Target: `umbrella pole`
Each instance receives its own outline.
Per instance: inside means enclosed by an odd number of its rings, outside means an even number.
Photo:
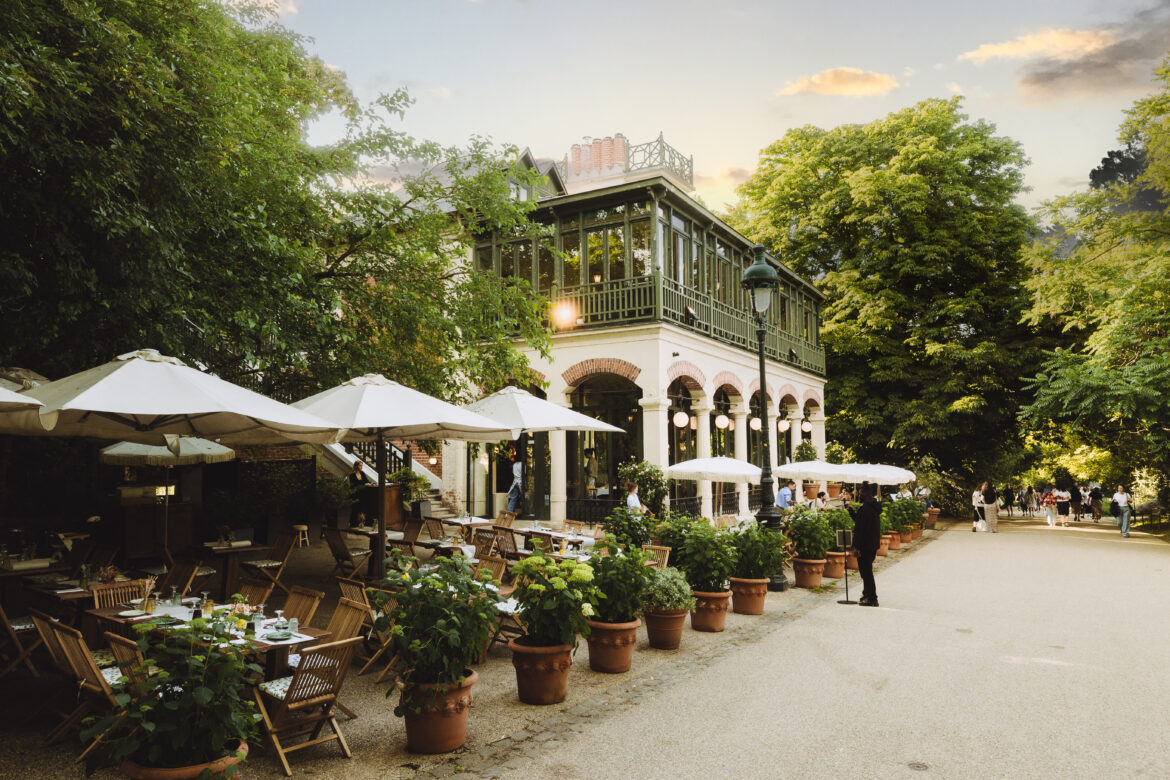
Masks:
[[[376,579],[382,581],[385,577],[386,511],[388,507],[388,502],[386,481],[387,459],[383,441],[383,431],[379,429],[376,442],[376,467],[378,474],[378,520],[377,527],[378,531],[374,541],[374,557],[373,568]]]
[[[162,551],[164,560],[168,566],[173,567],[174,561],[169,550],[169,513],[170,477],[171,466],[165,466],[164,491],[164,509],[163,540]]]

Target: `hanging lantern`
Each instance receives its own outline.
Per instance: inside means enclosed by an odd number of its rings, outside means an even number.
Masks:
[[[715,419],[715,424],[718,429],[727,429],[729,425],[730,421],[727,415],[723,414],[719,414]]]
[[[777,427],[779,432],[784,433],[788,431],[790,427],[790,422],[786,419],[781,418],[777,423]]]
[[[801,430],[806,433],[811,432],[813,427],[811,421],[806,420],[801,423]]]
[[[757,417],[752,417],[749,424],[751,429],[754,431],[760,431],[762,427],[762,422],[761,418]]]
[[[689,422],[689,417],[685,411],[678,411],[673,416],[673,422],[677,428],[683,428],[687,426]]]
[[[697,417],[691,417],[690,420],[690,426],[691,430],[697,430]]]

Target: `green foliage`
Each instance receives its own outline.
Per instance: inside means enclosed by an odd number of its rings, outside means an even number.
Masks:
[[[622,505],[614,509],[602,524],[606,534],[613,535],[618,543],[633,548],[640,549],[642,545],[649,543],[651,537],[650,520],[645,516],[632,510],[626,506]]]
[[[202,618],[155,635],[149,633],[155,626],[138,624],[138,645],[145,658],[144,667],[153,671],[146,678],[142,696],[132,696],[125,678],[114,686],[117,706],[100,716],[88,719],[82,737],[87,741],[103,736],[94,752],[87,758],[87,774],[105,766],[116,766],[126,757],[141,765],[153,767],[180,767],[212,762],[226,755],[225,745],[237,740],[257,742],[259,717],[252,699],[250,676],[262,674],[262,669],[248,660],[251,644],[235,645],[228,642],[237,638],[218,628],[214,621]]]
[[[793,454],[794,461],[802,462],[818,460],[819,456],[815,446],[808,440],[803,440],[796,448]]]
[[[798,508],[787,521],[786,533],[793,543],[795,550],[795,557],[808,560],[820,560],[825,558],[825,553],[835,545],[835,535],[822,513],[810,511],[804,508]]]
[[[623,552],[613,535],[607,534],[603,542],[595,546],[589,562],[594,574],[594,584],[602,595],[596,610],[596,620],[611,623],[631,622],[637,618],[649,576],[654,570],[646,565],[646,557],[638,547],[629,547]]]
[[[643,609],[651,611],[682,610],[680,609],[692,610],[696,604],[691,588],[682,572],[672,566],[659,569],[651,569],[651,575],[643,594]]]
[[[402,501],[409,503],[425,499],[430,490],[430,484],[427,479],[410,468],[404,468],[387,475],[386,479],[387,483],[395,483],[401,485]]]
[[[432,394],[452,398],[479,384],[491,388],[531,375],[517,342],[547,350],[546,301],[526,286],[467,271],[464,260],[478,232],[534,234],[542,230],[526,220],[533,203],[509,197],[509,181],[535,184],[540,177],[514,163],[516,152],[474,137],[461,149],[413,139],[399,127],[411,100],[404,90],[363,103],[353,96],[342,74],[306,52],[307,40],[256,12],[215,0],[125,0],[113,3],[0,3],[0,176],[0,231],[5,237],[0,253],[0,364],[32,367],[53,378],[86,368],[131,349],[152,346],[267,393],[291,399],[373,370]],[[309,121],[329,112],[347,123],[342,140],[315,148],[304,137]]]
[[[1077,487],[1076,481],[1068,468],[1062,465],[1058,465],[1052,471],[1052,481],[1056,488],[1063,490],[1070,491]]]
[[[356,502],[356,492],[345,479],[335,479],[325,474],[318,474],[315,493],[317,505],[324,515],[329,516],[335,515],[340,509],[351,506]]]
[[[895,501],[885,502],[882,507],[882,515],[883,529],[888,525],[889,529],[903,533],[911,530],[923,521],[924,508],[918,501],[910,499],[904,499]]]
[[[727,581],[734,571],[736,563],[736,549],[728,533],[716,529],[704,522],[696,522],[686,536],[680,549],[676,549],[678,565],[694,590],[705,592],[722,592],[727,590]]]
[[[661,516],[665,507],[665,500],[669,491],[668,483],[661,469],[649,462],[633,460],[618,466],[618,477],[622,485],[631,481],[637,483],[639,498],[643,505],[656,516]]]
[[[385,615],[381,611],[390,596],[382,591],[374,592],[374,602],[380,611],[374,627],[383,632],[389,627],[403,668],[400,698],[394,712],[401,717],[409,709],[419,713],[425,703],[416,697],[417,684],[437,684],[431,693],[438,698],[447,687],[462,684],[469,667],[476,663],[499,625],[498,595],[484,586],[491,581],[490,573],[475,574],[464,556],[435,557],[433,569],[410,568],[400,577],[402,589],[395,592],[396,605]],[[394,684],[387,693],[388,697],[399,686]]]
[[[831,382],[826,388],[829,434],[853,448],[862,461],[905,463],[925,453],[936,454],[944,470],[965,474],[984,473],[1017,433],[1016,411],[1020,377],[1028,375],[1035,356],[1030,329],[1019,324],[1024,267],[1019,256],[1033,223],[1016,200],[1022,189],[1025,158],[1017,142],[997,135],[992,124],[966,119],[957,100],[930,99],[867,124],[848,124],[827,130],[809,126],[796,128],[762,151],[756,172],[740,189],[741,200],[733,219],[741,230],[791,262],[794,270],[816,280],[824,296],[822,335]]]
[[[536,553],[520,561],[511,569],[517,585],[513,596],[519,603],[519,613],[527,632],[521,643],[533,646],[571,645],[576,649],[579,635],[588,635],[589,629],[585,619],[593,616],[601,594],[594,581],[593,569],[587,564],[571,560],[557,561]]]
[[[653,536],[658,539],[660,544],[671,548],[670,563],[676,562],[686,537],[696,522],[706,522],[687,513],[667,512],[653,528]]]
[[[851,449],[835,441],[826,442],[825,453],[825,461],[832,464],[845,464],[854,462],[855,458],[854,454]]]
[[[733,576],[748,579],[763,579],[781,570],[787,559],[785,547],[787,540],[783,534],[768,529],[757,523],[752,523],[739,532],[730,535],[736,552]]]
[[[822,517],[832,531],[843,530],[853,530],[854,526],[854,521],[851,514],[846,510],[842,508],[829,508],[820,513]]]

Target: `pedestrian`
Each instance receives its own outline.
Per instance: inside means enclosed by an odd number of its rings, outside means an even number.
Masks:
[[[597,486],[598,466],[594,448],[586,448],[584,452],[585,459],[584,472],[586,488],[586,494],[588,498],[595,498],[597,493]]]
[[[1118,523],[1122,538],[1128,538],[1130,535],[1129,531],[1132,514],[1131,497],[1123,485],[1118,485],[1117,490],[1112,499],[1114,516],[1118,518]]]
[[[794,493],[795,483],[792,479],[786,481],[776,495],[775,504],[782,516],[791,508]]]
[[[1009,518],[1013,517],[1013,507],[1015,499],[1015,494],[1010,485],[1004,487],[1003,496],[1003,501]]]
[[[917,489],[917,499],[924,504],[925,509],[929,510],[933,506],[930,499],[931,492],[929,487],[922,485]]]
[[[512,460],[512,465],[513,481],[508,492],[508,498],[507,511],[516,513],[521,504],[523,489],[523,483],[522,479],[523,465],[521,455],[518,453],[513,455]]]
[[[880,526],[881,507],[876,497],[876,486],[869,483],[863,483],[860,489],[861,506],[856,513],[853,542],[858,564],[858,569],[863,581],[863,592],[858,605],[875,607],[879,607],[873,570],[873,563],[880,544],[881,535]]]
[[[1087,485],[1082,485],[1080,488],[1081,502],[1081,517],[1086,516],[1091,514],[1091,502],[1089,490]]]
[[[350,509],[349,527],[360,527],[365,525],[366,516],[363,510],[363,489],[371,485],[373,481],[364,473],[364,463],[359,458],[353,462],[352,470],[347,476],[347,483],[355,500]],[[326,522],[331,528],[336,526],[336,517],[329,517]]]
[[[1021,516],[1028,516],[1027,507],[1027,499],[1025,490],[1022,487],[1017,490],[1017,498],[1018,506]]]
[[[1049,527],[1055,527],[1056,521],[1056,499],[1052,490],[1049,488],[1044,491],[1041,501],[1041,504],[1045,512],[1047,523]]]
[[[627,492],[626,506],[633,514],[652,516],[654,515],[642,504],[638,495],[638,486],[636,482],[628,481],[625,485]]]
[[[996,491],[989,481],[985,481],[982,486],[982,493],[984,516],[988,530],[993,533],[998,533],[998,496]]]
[[[1080,491],[1080,487],[1074,484],[1069,491],[1070,497],[1070,509],[1072,518],[1074,522],[1079,522],[1080,518],[1082,503]]]
[[[1093,484],[1089,493],[1090,506],[1094,523],[1099,523],[1102,513],[1102,505],[1103,495],[1099,485]]]
[[[1071,497],[1070,492],[1058,486],[1053,494],[1056,502],[1056,510],[1063,527],[1067,527],[1070,507],[1070,501]]]
[[[984,513],[982,503],[982,487],[974,489],[971,498],[973,509],[973,523],[972,532],[977,532],[980,521],[984,519]]]
[[[827,497],[825,491],[819,491],[812,503],[812,508],[817,512],[824,510],[827,506]]]

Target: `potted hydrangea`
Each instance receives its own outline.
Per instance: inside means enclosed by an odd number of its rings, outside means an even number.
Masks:
[[[400,681],[386,695],[398,688],[400,695],[393,714],[405,718],[408,751],[419,753],[441,753],[457,749],[465,743],[472,687],[479,677],[471,668],[498,628],[500,618],[497,593],[489,587],[491,572],[474,573],[464,556],[434,558],[434,568],[408,567],[397,584],[402,588],[394,593],[395,605],[388,613],[381,611],[391,596],[384,592],[375,592],[375,603],[380,612],[374,626],[379,632],[390,631],[401,669]]]
[[[657,649],[673,650],[678,648],[687,614],[695,607],[696,601],[691,588],[682,572],[672,566],[660,569],[651,569],[649,580],[643,593],[643,615],[646,625],[650,646]]]
[[[631,547],[622,551],[613,535],[607,534],[603,542],[595,547],[590,562],[594,577],[593,581],[601,595],[594,618],[587,620],[590,630],[588,638],[590,668],[595,671],[609,673],[622,673],[630,669],[638,628],[641,624],[638,615],[641,609],[642,597],[651,570],[646,564],[647,557],[637,548]]]
[[[730,535],[736,551],[736,561],[733,575],[730,579],[733,611],[740,614],[759,615],[763,613],[769,579],[771,575],[781,570],[787,558],[785,547],[787,540],[782,533],[769,530],[757,523],[752,523],[740,532]]]
[[[694,630],[716,632],[723,631],[731,594],[727,581],[735,569],[736,551],[728,534],[705,523],[695,523],[686,537],[678,553],[679,567],[684,573],[694,592],[696,604],[691,614],[691,625]]]
[[[567,695],[568,673],[579,635],[588,635],[590,630],[587,620],[594,615],[600,594],[594,582],[593,569],[586,563],[573,560],[559,561],[536,553],[518,562],[512,569],[517,585],[512,597],[518,602],[518,616],[525,628],[525,635],[508,643],[512,652],[520,702],[532,704],[554,704],[563,701]]]
[[[787,522],[787,532],[794,545],[795,555],[792,561],[796,586],[812,588],[820,586],[822,580],[826,553],[835,540],[833,532],[821,514],[798,507]]]

